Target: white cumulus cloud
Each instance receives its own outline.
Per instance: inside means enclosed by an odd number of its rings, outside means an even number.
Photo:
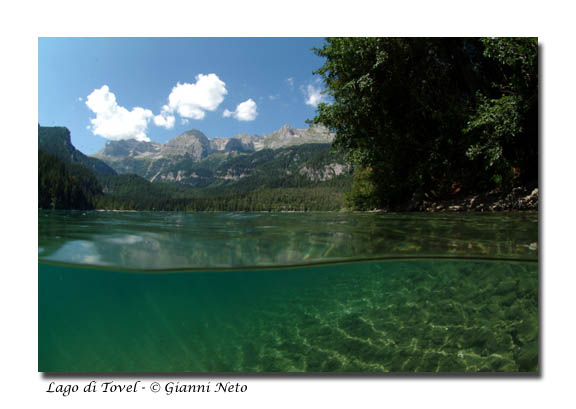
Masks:
[[[205,115],[205,111],[214,111],[224,99],[224,96],[228,93],[226,89],[226,85],[216,74],[212,73],[207,75],[201,74],[196,76],[196,82],[192,84],[188,83],[178,84],[172,90],[168,98],[169,102],[168,107],[170,113],[177,112],[182,118],[199,119],[203,119]]]
[[[110,140],[135,139],[141,141],[149,141],[146,132],[149,121],[154,117],[152,111],[139,107],[134,107],[131,111],[117,104],[115,94],[110,91],[108,85],[104,85],[99,89],[95,89],[87,98],[85,102],[89,109],[96,114],[96,117],[90,120],[91,124],[90,129],[95,135],[98,135]]]
[[[223,113],[223,117],[232,117],[240,121],[251,121],[255,120],[255,119],[258,114],[257,109],[257,105],[252,99],[248,99],[237,106],[235,111],[229,111],[227,108]]]
[[[308,84],[306,88],[303,91],[306,97],[306,104],[315,107],[320,103],[326,101],[325,95],[322,93],[322,89],[311,84]]]
[[[172,115],[170,108],[165,104],[162,108],[161,113],[155,116],[154,117],[154,124],[158,126],[163,127],[167,129],[171,129],[174,127],[175,119],[174,115]]]

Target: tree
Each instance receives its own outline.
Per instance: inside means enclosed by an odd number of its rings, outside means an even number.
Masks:
[[[374,187],[374,200],[361,199],[361,203],[373,203],[379,206],[393,206],[409,200],[414,193],[425,191],[444,197],[455,191],[455,186],[473,187],[490,173],[483,162],[475,160],[499,149],[496,142],[507,138],[509,133],[492,138],[486,118],[492,118],[491,109],[501,113],[491,126],[503,126],[513,120],[515,113],[524,112],[509,128],[534,131],[533,127],[521,127],[526,120],[533,120],[526,105],[504,99],[496,103],[485,103],[485,98],[500,98],[497,89],[511,87],[521,93],[534,95],[534,76],[531,39],[522,47],[514,47],[514,40],[504,39],[498,41],[468,38],[327,38],[323,47],[314,51],[327,60],[317,72],[323,79],[333,103],[321,103],[312,122],[323,124],[336,133],[335,146],[343,151],[361,174],[354,179],[365,184],[369,181]],[[528,154],[521,159],[509,154],[509,162],[499,161],[499,166],[533,166],[533,157]],[[522,141],[512,145],[520,152],[530,152],[533,147],[527,148]],[[513,139],[517,142],[521,136],[516,132]],[[483,168],[484,172],[474,172],[478,168]],[[352,191],[367,192],[359,188]],[[507,151],[499,157],[506,157]]]
[[[488,38],[482,40],[484,48],[483,54],[493,65],[493,79],[490,89],[477,93],[477,109],[470,118],[464,131],[472,137],[473,141],[466,153],[469,158],[480,161],[482,168],[495,182],[505,185],[510,185],[518,180],[525,182],[537,179],[538,175],[538,52],[537,40],[533,38]]]
[[[83,182],[88,181],[94,182],[93,176],[83,174],[77,169],[72,169],[56,157],[48,153],[42,151],[38,151],[38,207],[44,209],[90,209],[93,207],[92,200],[92,194],[98,190],[98,185],[90,185],[90,190],[84,189]]]

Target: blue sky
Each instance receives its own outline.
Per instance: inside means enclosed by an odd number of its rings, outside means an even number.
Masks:
[[[230,137],[240,133],[259,134],[269,133],[286,124],[296,127],[307,127],[305,121],[314,117],[317,103],[326,97],[320,94],[322,84],[313,72],[323,64],[323,59],[315,55],[310,48],[322,46],[323,38],[39,38],[39,79],[38,122],[44,126],[64,126],[70,129],[73,144],[84,153],[91,154],[102,148],[106,141],[132,138],[163,143],[186,130],[199,129],[209,137]]]

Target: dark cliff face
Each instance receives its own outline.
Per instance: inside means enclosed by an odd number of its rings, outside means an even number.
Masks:
[[[66,163],[79,163],[100,174],[116,174],[115,170],[102,161],[96,158],[86,156],[72,145],[71,140],[70,131],[64,127],[45,127],[38,125],[38,150],[51,154]]]

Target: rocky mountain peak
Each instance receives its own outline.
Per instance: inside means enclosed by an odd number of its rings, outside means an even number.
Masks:
[[[157,177],[162,177],[163,173],[183,160],[190,160],[197,162],[214,153],[252,153],[267,149],[278,149],[298,145],[313,143],[331,143],[334,136],[326,128],[315,126],[302,129],[292,127],[287,124],[281,128],[269,134],[257,135],[240,134],[230,138],[221,137],[210,139],[201,131],[194,129],[184,132],[163,144],[151,142],[140,142],[133,140],[109,142],[96,156],[104,161],[121,173],[136,173],[151,180]]]
[[[290,125],[286,124],[278,131],[281,136],[291,136],[295,135],[295,131]]]
[[[104,156],[114,157],[137,156],[144,154],[158,152],[160,148],[159,144],[151,142],[139,141],[131,139],[131,140],[110,141],[106,142],[105,146],[95,156],[99,157]]]
[[[202,132],[196,129],[191,129],[180,134],[169,141],[165,144],[172,144],[198,140],[208,140],[207,136]]]
[[[177,136],[169,141],[161,147],[160,152],[161,156],[189,156],[195,160],[199,160],[209,154],[210,148],[210,142],[206,135],[201,132],[201,131],[193,129],[185,132]]]

